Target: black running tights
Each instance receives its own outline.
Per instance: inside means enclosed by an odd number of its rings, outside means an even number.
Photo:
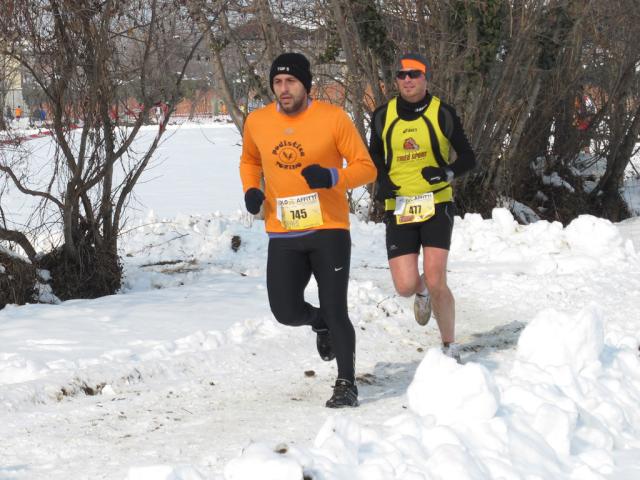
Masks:
[[[343,378],[353,382],[355,373],[355,331],[348,316],[347,305],[347,295],[349,275],[351,243],[349,231],[338,229],[333,230],[320,230],[305,236],[293,238],[273,238],[269,239],[267,270],[267,288],[271,310],[278,322],[292,326],[311,325],[315,331],[329,328],[338,367],[338,378]],[[319,310],[304,300],[304,291],[310,279],[312,273],[318,283],[319,299]]]

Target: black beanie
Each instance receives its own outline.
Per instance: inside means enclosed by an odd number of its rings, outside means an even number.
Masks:
[[[273,92],[273,80],[276,75],[281,74],[288,74],[293,76],[299,80],[303,85],[308,93],[310,93],[312,77],[310,69],[310,64],[307,58],[303,55],[299,53],[283,53],[274,60],[271,66],[269,78],[270,86]]]

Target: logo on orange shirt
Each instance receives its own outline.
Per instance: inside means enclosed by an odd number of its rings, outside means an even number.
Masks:
[[[306,155],[303,148],[297,141],[291,141],[283,140],[272,149],[272,154],[277,156],[278,159],[275,164],[280,168],[285,169],[293,169],[300,168],[302,164],[299,160]]]

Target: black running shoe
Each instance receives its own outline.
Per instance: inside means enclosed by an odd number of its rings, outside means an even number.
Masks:
[[[325,361],[330,361],[335,358],[335,354],[333,348],[330,332],[327,328],[322,330],[316,330],[317,337],[316,340],[317,350],[321,358]]]
[[[356,407],[359,405],[357,388],[355,384],[345,379],[337,379],[334,388],[333,386],[334,391],[332,396],[326,403],[326,407],[332,408]]]

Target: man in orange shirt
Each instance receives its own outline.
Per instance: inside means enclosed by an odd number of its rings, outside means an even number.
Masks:
[[[270,84],[277,101],[251,113],[245,122],[240,170],[247,211],[256,215],[264,203],[265,225],[269,238],[267,269],[267,287],[271,311],[280,323],[292,326],[310,325],[315,333],[318,352],[324,361],[337,360],[338,374],[332,397],[325,404],[331,408],[358,406],[358,394],[355,382],[355,332],[347,311],[347,293],[350,263],[349,207],[345,191],[374,181],[376,171],[365,145],[350,119],[342,109],[310,98],[311,74],[309,61],[300,53],[284,53],[275,59],[270,69]],[[304,300],[304,292],[312,273],[317,281],[320,307],[315,307]],[[263,193],[260,186],[263,175],[265,188]]]

